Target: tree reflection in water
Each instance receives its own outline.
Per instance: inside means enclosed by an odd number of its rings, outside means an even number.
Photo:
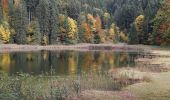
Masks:
[[[39,74],[46,73],[50,73],[51,67],[56,75],[70,75],[80,74],[83,72],[87,72],[85,73],[91,72],[95,73],[102,72],[106,71],[112,68],[126,67],[131,66],[131,67],[135,66],[134,58],[139,54],[138,53],[120,52],[101,52],[89,51],[85,52],[69,51],[41,51],[37,52],[23,52],[5,53],[1,53],[0,56],[0,69],[10,74],[14,74],[18,72],[20,72],[38,75]]]

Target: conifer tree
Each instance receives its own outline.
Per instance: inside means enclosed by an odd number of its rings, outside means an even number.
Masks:
[[[18,4],[17,2],[14,6],[14,8],[13,12],[14,10],[11,21],[11,25],[15,30],[16,33],[14,37],[14,43],[21,44],[25,44],[26,42],[26,30],[28,23],[28,19],[26,7],[26,4],[24,0],[17,0]]]
[[[42,40],[42,44],[45,45],[49,44],[49,36],[50,32],[49,27],[50,22],[49,24],[50,13],[49,8],[49,4],[48,0],[39,0],[39,3],[36,8],[36,13],[37,11],[36,16],[38,19],[40,27],[40,31],[42,35],[41,34],[42,38],[41,36]]]

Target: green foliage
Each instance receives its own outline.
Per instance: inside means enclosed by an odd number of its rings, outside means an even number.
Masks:
[[[47,37],[46,38],[47,43],[46,41],[47,45],[49,42],[49,38],[48,37],[50,33],[49,34],[50,31],[49,26],[50,22],[49,24],[50,13],[49,6],[50,6],[48,0],[39,0],[39,4],[37,5],[36,10],[37,14],[36,12],[36,16],[38,19],[38,20],[40,27],[40,31],[42,35],[40,36],[45,36],[41,38]]]
[[[28,19],[27,13],[26,4],[24,0],[20,0],[18,4],[16,4],[13,11],[13,15],[11,17],[11,22],[10,22],[12,27],[15,29],[16,33],[15,37],[14,38],[14,43],[21,44],[25,44],[26,42],[26,29],[28,24],[28,20],[27,17]]]
[[[28,36],[27,31],[27,26],[35,20],[33,19],[37,19],[37,24],[33,27],[37,26],[37,31],[40,30],[40,32],[37,32],[37,36],[42,39],[42,44],[56,44],[65,43],[70,44],[74,44],[79,42],[92,43],[103,43],[111,41],[109,38],[113,38],[108,35],[110,30],[111,24],[114,23],[118,27],[120,32],[124,32],[124,36],[128,36],[131,37],[127,40],[137,44],[138,42],[132,40],[133,36],[136,36],[136,32],[142,34],[139,39],[139,43],[144,44],[148,44],[148,40],[153,40],[153,41],[157,40],[155,36],[158,34],[155,29],[159,25],[161,21],[157,15],[154,22],[154,33],[152,27],[153,25],[153,20],[157,12],[161,6],[163,0],[14,0],[15,2],[10,1],[8,2],[10,7],[0,5],[0,18],[2,22],[3,16],[9,15],[9,19],[8,17],[10,27],[14,28],[16,34],[12,38],[14,41],[14,43],[21,44],[25,44]],[[69,24],[66,18],[69,18],[76,21],[76,26],[78,31],[72,33],[76,33],[76,38],[72,39],[68,38],[68,37],[71,32]],[[142,14],[144,17],[141,24],[137,26],[135,19]],[[115,41],[123,42],[120,37],[115,35],[114,40]],[[61,20],[59,15],[65,15],[65,21],[59,21]],[[160,33],[159,36],[160,38],[167,37],[167,33],[164,37]],[[141,30],[141,26],[145,26],[143,27],[141,32]],[[136,28],[134,31],[134,24]],[[153,34],[149,36],[150,33],[153,33]],[[40,41],[37,38],[36,41]],[[2,12],[6,11],[6,13]],[[39,25],[39,30],[38,28]],[[159,44],[161,43],[156,43]]]
[[[39,25],[38,21],[31,21],[29,25],[27,27],[27,32],[26,37],[27,35],[26,39],[27,37],[27,44],[41,44],[41,36],[42,38],[40,31]]]
[[[152,44],[161,45],[169,45],[170,43],[169,39],[170,35],[169,37],[170,33],[170,25],[169,27],[170,21],[170,2],[167,0],[165,0],[164,4],[163,5],[157,13],[155,18],[154,20],[154,24],[153,31],[151,35],[151,38]]]
[[[4,73],[0,73],[0,80],[1,78],[0,87],[0,99],[3,100],[34,100],[41,99],[60,100],[68,100],[76,97],[80,95],[80,93],[84,90],[93,89],[106,91],[115,90],[119,90],[123,87],[129,84],[128,81],[128,76],[122,75],[117,75],[118,79],[114,80],[113,76],[111,76],[107,73],[88,73],[90,74],[85,73],[80,76],[80,80],[78,80],[78,77],[71,77],[63,76],[65,77],[51,76],[43,75],[35,76],[27,74],[21,73],[18,74],[14,76],[10,76]]]
[[[139,38],[136,30],[135,25],[132,25],[130,30],[129,31],[129,37],[128,35],[129,40],[128,43],[131,44],[138,44],[139,43],[139,39],[137,38]]]

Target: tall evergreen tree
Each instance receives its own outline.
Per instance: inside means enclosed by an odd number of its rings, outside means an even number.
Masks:
[[[58,19],[59,13],[57,5],[56,0],[50,0],[49,3],[49,15],[50,13],[49,18],[49,44],[55,44],[59,41],[57,41],[58,37],[57,38],[58,34]]]
[[[26,7],[26,4],[24,0],[18,0],[19,3],[16,3],[14,6],[14,10],[11,21],[11,26],[15,29],[16,33],[14,37],[14,43],[21,44],[25,44],[26,42],[26,28],[28,24],[28,19]]]
[[[49,43],[49,36],[50,32],[49,27],[50,22],[49,24],[50,12],[49,8],[50,6],[48,0],[39,0],[39,3],[36,8],[36,16],[38,19],[40,26],[40,31],[42,35],[41,34],[42,38],[42,41],[44,45],[50,44]]]

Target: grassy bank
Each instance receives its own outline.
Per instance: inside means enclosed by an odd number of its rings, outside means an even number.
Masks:
[[[17,100],[21,99],[30,100],[35,100],[39,99],[44,100],[48,99],[53,100],[68,100],[78,98],[76,99],[88,98],[87,91],[95,90],[100,92],[101,91],[117,91],[121,90],[121,88],[131,84],[131,82],[127,76],[119,76],[119,78],[116,77],[116,79],[108,74],[96,74],[90,73],[79,76],[63,76],[63,77],[44,75],[34,76],[26,74],[20,74],[13,76],[9,76],[5,73],[1,73],[0,80],[0,99],[5,100],[12,100],[10,99]]]
[[[142,58],[143,60],[143,62],[140,62],[144,65],[138,65],[137,70],[139,70],[142,74],[147,76],[150,77],[151,82],[144,82],[131,85],[126,88],[122,89],[128,91],[129,91],[135,95],[138,99],[139,100],[169,100],[170,98],[170,63],[170,56],[167,55],[170,54],[170,51],[168,50],[154,50],[150,53],[155,56],[154,57],[148,58]],[[146,73],[143,73],[144,72]]]
[[[151,79],[153,80],[150,82],[145,82],[133,85],[130,86],[124,89],[125,90],[127,90],[134,94],[138,99],[139,100],[169,100],[170,98],[170,72],[165,72],[167,73],[160,73],[153,76],[152,77]]]
[[[5,100],[17,99],[40,100],[47,100],[45,99],[54,100],[68,100],[72,99],[77,100],[104,100],[102,99],[109,100],[170,100],[170,62],[170,56],[166,56],[170,53],[168,50],[164,50],[152,49],[148,46],[150,52],[140,56],[136,58],[136,66],[132,68],[114,68],[104,73],[83,73],[82,75],[74,76],[55,76],[52,74],[48,75],[41,75],[35,76],[22,73],[12,76],[7,75],[7,74],[2,72],[0,75],[0,99]],[[123,46],[118,45],[119,49],[121,48],[123,50]],[[117,46],[115,45],[111,45],[112,47]],[[74,48],[71,46],[64,46],[69,47]],[[55,47],[59,48],[60,46]],[[43,47],[44,48],[47,46]],[[25,46],[24,47],[25,50]]]

